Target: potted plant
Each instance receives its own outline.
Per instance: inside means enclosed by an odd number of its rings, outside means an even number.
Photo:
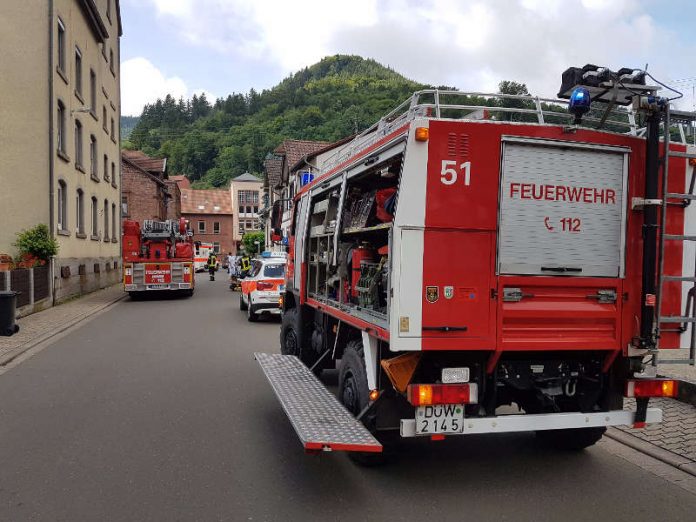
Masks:
[[[23,231],[17,234],[17,240],[13,245],[18,249],[19,253],[17,264],[17,268],[31,268],[46,265],[52,256],[56,255],[58,251],[58,245],[56,240],[50,236],[48,228],[45,224],[40,224],[31,229]]]

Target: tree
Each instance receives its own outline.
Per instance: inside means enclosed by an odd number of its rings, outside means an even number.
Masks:
[[[265,244],[265,232],[263,231],[246,232],[242,238],[242,242],[244,246],[245,252],[251,256],[259,253]],[[256,242],[259,242],[257,247]]]
[[[40,224],[31,229],[23,231],[17,234],[17,239],[14,245],[18,250],[21,258],[25,263],[29,261],[32,265],[37,264],[43,265],[53,256],[57,254],[58,250],[58,244],[56,240],[50,236],[47,224]]]
[[[522,96],[530,96],[526,84],[522,84],[514,81],[504,80],[499,83],[499,94]],[[500,98],[497,103],[500,107],[520,109],[534,109],[534,104],[531,100],[529,101],[519,99],[507,98]],[[537,117],[531,114],[508,112],[502,112],[497,115],[496,119],[504,121],[536,121]]]

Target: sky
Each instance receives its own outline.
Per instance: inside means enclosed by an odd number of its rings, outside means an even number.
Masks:
[[[526,84],[533,95],[555,98],[564,69],[590,63],[616,70],[622,67],[647,68],[657,79],[684,92],[685,98],[675,104],[682,109],[695,109],[692,91],[696,82],[696,41],[693,37],[693,22],[696,18],[696,0],[348,0],[121,0],[123,31],[121,46],[122,115],[139,115],[144,105],[170,93],[177,98],[204,92],[210,100],[236,92],[270,89],[289,75],[332,54],[352,54],[373,59],[418,82],[434,85],[448,85],[469,92],[496,92],[499,81],[512,80]]]

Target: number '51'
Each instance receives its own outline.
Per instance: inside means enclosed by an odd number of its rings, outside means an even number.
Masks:
[[[442,160],[441,172],[440,174],[442,183],[446,185],[452,185],[456,183],[458,179],[459,173],[457,170],[457,162],[453,160]],[[470,183],[470,176],[471,162],[467,161],[459,165],[459,169],[464,175],[464,184],[469,187]]]

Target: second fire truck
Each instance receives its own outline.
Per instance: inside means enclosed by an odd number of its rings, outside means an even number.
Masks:
[[[123,258],[123,278],[124,290],[134,297],[140,296],[147,292],[175,292],[185,296],[193,295],[195,283],[194,270],[194,252],[192,236],[187,227],[186,222],[183,218],[179,220],[158,221],[154,220],[144,220],[142,226],[136,221],[125,220],[123,224],[122,252]]]

